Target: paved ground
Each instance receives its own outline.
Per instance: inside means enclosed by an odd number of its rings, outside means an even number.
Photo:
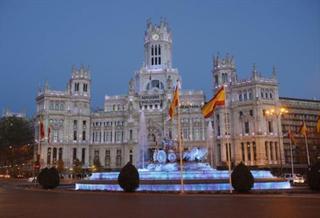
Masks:
[[[266,217],[288,217],[292,218],[297,217],[320,217],[320,194],[271,194],[263,195],[251,194],[247,195],[209,194],[187,194],[183,195],[175,194],[135,193],[128,194],[124,193],[90,192],[64,191],[58,190],[51,191],[36,189],[31,189],[17,188],[16,183],[0,180],[0,218],[13,217],[103,217],[114,218],[118,217],[135,218],[145,217],[168,218],[190,217],[194,218],[217,217],[257,217],[261,218]]]

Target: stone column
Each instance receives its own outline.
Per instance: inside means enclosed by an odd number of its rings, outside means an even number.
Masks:
[[[253,147],[253,143],[250,143],[250,150],[251,156],[251,160],[250,164],[253,165],[254,163],[254,156]]]
[[[245,160],[245,164],[248,165],[248,157],[247,146],[249,146],[245,143],[244,142],[244,146]]]

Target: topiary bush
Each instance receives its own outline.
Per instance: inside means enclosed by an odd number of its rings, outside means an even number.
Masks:
[[[121,188],[126,192],[134,192],[139,186],[139,175],[138,171],[135,166],[128,162],[121,170],[118,177],[118,182]]]
[[[42,169],[37,178],[40,185],[45,189],[53,189],[60,185],[60,181],[59,174],[58,170],[54,167],[50,168],[51,169],[46,168]]]
[[[249,192],[253,186],[254,182],[254,179],[248,167],[241,162],[241,163],[236,166],[233,171],[231,175],[232,185],[234,189],[238,192],[242,193]]]
[[[307,178],[308,184],[310,188],[310,189],[318,191],[320,190],[320,161],[317,161],[308,171]]]

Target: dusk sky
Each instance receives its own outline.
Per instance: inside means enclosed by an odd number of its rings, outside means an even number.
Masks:
[[[60,0],[56,1],[42,0],[35,1],[27,0],[0,0],[0,109],[9,108],[14,112],[26,111],[30,117],[35,113],[35,99],[38,88],[47,81],[52,89],[64,90],[71,74],[72,65],[80,66],[82,64],[90,66],[92,79],[92,108],[103,107],[104,95],[127,94],[128,82],[135,72],[143,65],[143,39],[147,19],[151,18],[152,22],[158,24],[161,17],[165,17],[173,31],[173,66],[178,68],[183,80],[183,89],[204,90],[209,99],[212,95],[212,56],[218,52],[222,55],[229,53],[235,57],[238,78],[245,79],[251,75],[252,65],[256,62],[257,70],[267,77],[271,76],[272,66],[276,65],[280,96],[297,98],[320,99],[320,0],[238,0],[180,1],[176,0],[158,1],[102,1]]]

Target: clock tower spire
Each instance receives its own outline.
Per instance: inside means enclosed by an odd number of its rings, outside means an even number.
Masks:
[[[155,69],[167,69],[172,67],[172,34],[168,24],[163,18],[160,22],[160,25],[155,25],[151,23],[150,18],[147,22],[147,28],[145,33],[144,44],[145,67],[149,70]]]

